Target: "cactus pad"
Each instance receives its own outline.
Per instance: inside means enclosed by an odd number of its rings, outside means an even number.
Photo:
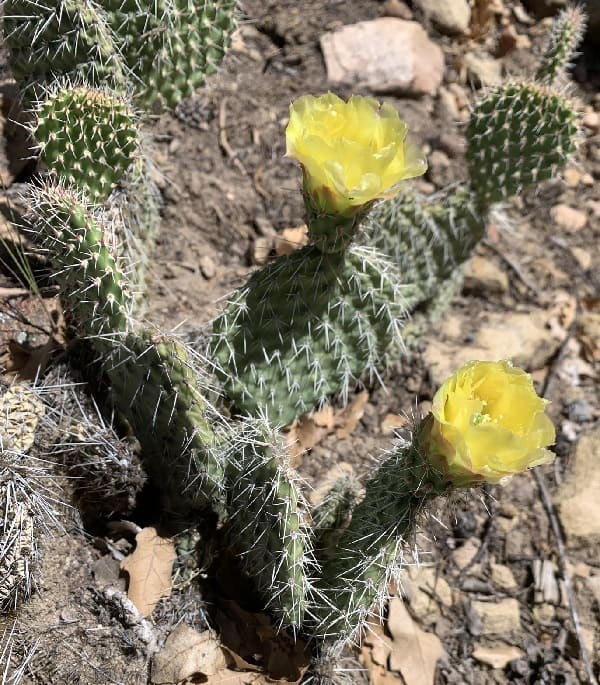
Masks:
[[[128,327],[131,298],[124,275],[116,261],[113,230],[103,223],[103,217],[94,215],[82,196],[60,184],[54,185],[48,184],[41,188],[31,190],[29,219],[43,247],[48,251],[55,272],[54,277],[60,284],[65,298],[71,311],[87,335],[100,336],[125,331]],[[100,337],[95,344],[100,345]]]
[[[264,431],[250,421],[246,421],[235,442],[228,468],[228,497],[229,523],[234,546],[239,550],[242,563],[269,608],[280,620],[283,625],[300,628],[305,613],[309,569],[314,569],[306,518],[308,509],[300,490],[297,477],[287,462],[284,446],[277,444],[282,441],[265,427]]]
[[[71,87],[59,85],[53,87],[46,99],[37,107],[34,134],[40,146],[43,161],[60,179],[86,192],[93,201],[104,201],[126,172],[138,147],[139,129],[132,109],[124,99],[108,91],[83,87]]]
[[[206,76],[216,71],[230,42],[235,25],[234,14],[235,4],[234,0],[158,0],[150,3],[137,0],[104,0],[103,5],[107,11],[109,23],[117,37],[126,64],[131,73],[137,101],[142,107],[150,109],[157,101],[162,106],[173,107],[183,98],[190,96],[204,81]]]
[[[314,246],[309,246],[281,258],[252,275],[246,286],[237,293],[226,309],[214,322],[212,346],[212,354],[222,368],[218,371],[228,395],[239,409],[251,415],[264,414],[273,425],[286,425],[305,412],[326,401],[329,395],[340,393],[346,398],[352,387],[365,371],[374,375],[389,345],[399,338],[400,323],[404,313],[400,281],[392,265],[376,252],[365,248],[355,248],[347,252],[323,253]]]
[[[560,13],[553,23],[541,63],[536,74],[536,81],[549,85],[554,85],[565,77],[573,59],[576,50],[584,34],[586,21],[584,13],[580,7],[575,6],[567,8]]]
[[[103,84],[114,88],[124,83],[123,73],[111,30],[106,23],[104,14],[100,6],[92,0],[59,0],[53,3],[41,3],[36,0],[3,0],[2,4],[5,40],[9,51],[9,59],[15,77],[23,86],[48,84],[60,76],[97,85]]]
[[[467,131],[468,148],[467,159],[472,186],[482,202],[486,204],[502,201],[530,186],[552,178],[565,163],[575,150],[578,131],[576,112],[568,99],[546,87],[527,83],[510,83],[498,88],[476,104]]]

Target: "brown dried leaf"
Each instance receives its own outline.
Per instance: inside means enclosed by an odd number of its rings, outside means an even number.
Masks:
[[[388,629],[393,639],[393,645],[389,660],[390,669],[401,673],[407,685],[433,685],[438,659],[447,655],[439,639],[436,635],[421,630],[411,617],[400,597],[394,597],[389,602]]]
[[[352,402],[339,413],[337,423],[339,427],[336,432],[337,437],[341,439],[348,437],[356,428],[364,413],[365,407],[369,399],[369,393],[365,390],[356,395]]]
[[[132,554],[121,561],[121,569],[129,574],[129,579],[128,597],[144,617],[149,616],[160,599],[171,594],[172,587],[171,574],[176,555],[173,542],[169,539],[160,537],[155,528],[149,527],[141,530],[136,537],[136,548]]]
[[[290,254],[296,250],[308,244],[308,235],[306,225],[302,225],[290,228],[286,228],[279,232],[275,238],[275,251],[278,256]]]
[[[380,425],[381,432],[384,434],[388,434],[392,433],[396,430],[402,428],[408,424],[409,420],[406,416],[391,413],[387,413],[383,418]]]
[[[200,633],[185,624],[180,624],[167,638],[164,645],[154,658],[151,671],[151,682],[160,685],[180,682],[197,675],[212,676],[227,666],[226,659],[220,644],[211,631]]]

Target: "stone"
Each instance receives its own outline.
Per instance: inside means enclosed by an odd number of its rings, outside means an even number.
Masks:
[[[457,568],[461,570],[467,567],[471,563],[478,551],[480,546],[480,541],[476,538],[470,538],[465,541],[466,542],[452,552],[452,558]]]
[[[600,452],[600,428],[581,437],[575,449],[566,478],[559,488],[556,495],[556,499],[560,512],[561,522],[568,537],[574,537],[586,539],[590,544],[600,544],[600,469],[598,469],[598,456]]]
[[[595,133],[600,130],[600,113],[593,111],[592,112],[588,112],[583,116],[582,121],[583,126],[588,129]]]
[[[410,607],[415,616],[425,625],[429,625],[434,622],[440,614],[439,604],[449,609],[453,603],[452,591],[448,583],[434,568],[424,567],[411,567],[409,571],[410,585]]]
[[[490,569],[492,582],[499,588],[507,592],[513,591],[518,587],[511,569],[504,565],[492,563]]]
[[[504,271],[491,260],[476,254],[467,264],[464,275],[463,286],[464,291],[476,294],[487,293],[495,294],[504,293],[508,291],[509,284],[508,277]]]
[[[471,10],[467,0],[413,0],[414,7],[420,10],[432,23],[440,32],[449,35],[460,35],[466,33],[469,27],[471,18]]]
[[[488,647],[479,645],[475,647],[472,653],[473,658],[480,662],[490,666],[495,669],[503,669],[512,661],[522,658],[526,654],[521,650],[514,646]]]
[[[550,212],[550,216],[553,222],[560,228],[570,233],[576,232],[582,229],[587,224],[587,216],[585,212],[574,208],[562,203],[552,206]]]
[[[203,255],[199,260],[199,266],[202,274],[204,278],[209,279],[213,278],[216,274],[216,266],[214,260],[208,255]]]
[[[385,0],[383,7],[383,13],[385,16],[394,17],[406,20],[412,20],[414,15],[412,11],[403,0]]]
[[[586,581],[586,585],[593,595],[599,609],[600,607],[600,575],[589,576]]]
[[[325,61],[328,80],[331,85],[337,87],[350,87],[356,90],[364,89],[376,93],[422,95],[436,93],[442,81],[444,70],[444,58],[442,50],[428,36],[419,23],[391,17],[383,17],[345,26],[338,30],[323,34],[320,41]]]
[[[560,347],[560,339],[550,335],[547,325],[550,314],[544,310],[532,308],[528,313],[511,313],[509,317],[503,312],[491,312],[486,314],[475,324],[465,321],[465,315],[449,313],[440,323],[438,331],[446,335],[428,336],[424,340],[424,359],[428,367],[435,385],[439,386],[458,368],[470,360],[495,361],[502,359],[511,359],[515,366],[519,366],[531,370],[542,368]]]
[[[495,602],[486,602],[473,600],[471,604],[472,608],[481,621],[483,628],[483,635],[503,635],[520,629],[520,621],[519,604],[516,599],[510,598]]]
[[[469,52],[464,57],[464,64],[466,68],[468,81],[475,87],[499,85],[502,81],[502,62],[486,55],[482,55],[477,53]]]

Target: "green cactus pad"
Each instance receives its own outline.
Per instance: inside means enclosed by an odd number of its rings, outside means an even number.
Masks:
[[[221,368],[217,370],[229,397],[239,409],[251,415],[264,415],[274,425],[286,425],[305,412],[326,401],[329,395],[340,393],[345,397],[365,372],[375,375],[388,347],[397,340],[404,311],[400,281],[392,265],[377,252],[364,248],[353,248],[349,252],[323,253],[313,245],[278,259],[253,275],[246,286],[238,292],[225,310],[213,323],[212,354]]]
[[[164,107],[173,107],[182,99],[191,95],[204,81],[206,76],[216,71],[230,42],[235,25],[234,12],[236,3],[232,0],[157,0],[149,3],[138,0],[104,0],[103,5],[107,11],[109,23],[115,33],[127,66],[133,78],[137,102],[143,107],[148,109],[157,103]]]
[[[253,580],[268,609],[276,615],[284,626],[300,628],[305,614],[309,570],[314,570],[307,522],[307,505],[300,491],[298,479],[289,465],[281,439],[274,436],[270,430],[250,421],[244,421],[233,445],[228,467],[228,506],[231,537],[246,571]]]
[[[105,200],[130,166],[139,144],[139,128],[132,109],[124,99],[108,91],[83,87],[59,86],[53,86],[47,98],[36,108],[36,122],[34,134],[40,146],[43,161],[61,179],[85,192],[94,201]]]
[[[472,186],[484,205],[505,200],[511,196],[531,186],[554,177],[565,164],[575,150],[578,133],[577,116],[572,104],[568,99],[547,87],[525,83],[510,83],[496,89],[476,104],[467,129],[467,159]]]
[[[123,339],[114,339],[112,353],[106,363],[107,372],[112,382],[115,403],[128,420],[141,444],[148,472],[155,482],[160,484],[168,499],[166,507],[181,512],[200,507],[211,507],[218,513],[223,513],[224,499],[224,460],[215,433],[222,421],[216,412],[209,407],[204,399],[206,385],[191,365],[186,348],[174,338],[152,336],[148,331],[141,334],[131,333]]]
[[[112,226],[106,224],[102,215],[93,213],[89,205],[80,194],[60,184],[47,184],[40,188],[31,190],[29,219],[40,242],[47,252],[54,269],[54,277],[61,286],[63,296],[74,317],[87,335],[96,337],[96,347],[110,349],[110,343],[103,340],[102,336],[126,331],[129,326],[129,313],[132,299],[124,275],[117,262]]]
[[[443,298],[444,283],[453,278],[460,267],[471,255],[475,246],[485,233],[485,214],[477,203],[477,198],[469,187],[449,187],[431,196],[425,196],[412,189],[405,191],[393,199],[376,205],[365,222],[366,242],[384,252],[398,267],[402,281],[410,285],[404,293],[407,306],[411,310],[429,300]]]
[[[36,0],[4,0],[2,4],[5,40],[9,51],[9,60],[16,79],[25,87],[34,84],[40,86],[51,83],[58,77],[68,77],[74,82],[81,82],[112,87],[123,86],[124,77],[120,59],[113,38],[100,5],[92,0],[59,0],[53,3],[41,3]]]
[[[341,536],[334,552],[323,563],[322,574],[314,583],[314,633],[323,638],[332,638],[342,643],[356,639],[366,620],[377,605],[381,610],[388,595],[388,585],[401,566],[406,544],[414,535],[416,524],[428,501],[448,491],[449,487],[432,469],[419,452],[418,442],[408,443],[401,441],[395,447],[366,486],[365,497],[354,509],[350,523]]]

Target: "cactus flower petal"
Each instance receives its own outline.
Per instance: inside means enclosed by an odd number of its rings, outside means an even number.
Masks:
[[[305,193],[319,212],[334,215],[351,215],[375,199],[393,196],[398,190],[398,184],[403,180],[423,174],[427,166],[424,156],[417,147],[406,140],[407,127],[394,108],[368,97],[352,96],[347,102],[331,93],[317,97],[310,95],[302,96],[291,104],[289,123],[286,130],[287,154],[301,163],[303,168]]]
[[[472,361],[463,366],[440,387],[433,400],[432,415],[424,431],[427,453],[433,465],[457,486],[473,485],[482,482],[497,483],[509,476],[535,466],[552,461],[555,455],[546,448],[554,442],[555,430],[545,411],[547,402],[536,394],[531,377],[521,369],[513,367],[508,361],[490,362]]]

